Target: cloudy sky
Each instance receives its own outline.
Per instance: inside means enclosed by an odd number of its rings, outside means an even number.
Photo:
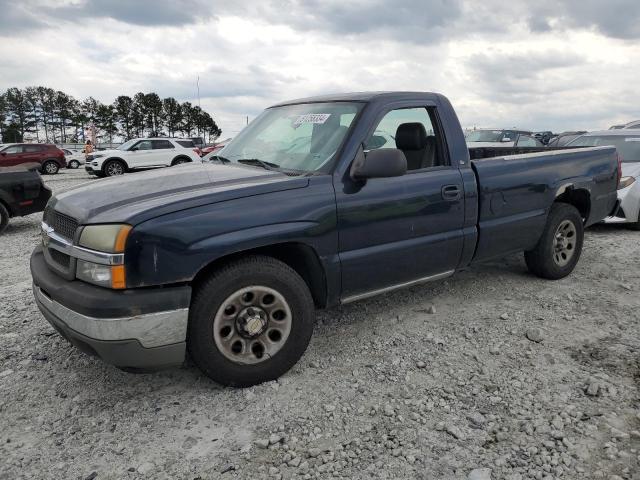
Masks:
[[[201,106],[215,117],[225,137],[235,135],[245,121],[276,101],[324,93],[372,90],[413,90],[441,92],[450,98],[464,126],[512,127],[559,130],[608,128],[612,124],[640,118],[640,0],[509,0],[263,0],[259,1],[185,0],[0,0],[0,91],[13,86],[43,85],[62,90],[81,99],[90,95],[109,103],[118,95],[152,91],[197,103],[196,78],[200,77]]]

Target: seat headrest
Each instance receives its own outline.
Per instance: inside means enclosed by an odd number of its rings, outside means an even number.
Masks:
[[[403,123],[398,126],[395,139],[397,148],[401,150],[421,150],[425,148],[427,140],[426,130],[423,124],[418,122],[412,123]]]

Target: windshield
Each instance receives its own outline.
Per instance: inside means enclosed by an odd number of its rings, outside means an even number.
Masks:
[[[302,173],[319,171],[328,166],[340,147],[362,104],[356,103],[333,102],[290,105],[267,109],[226,146],[214,154],[209,158],[249,165],[297,171]]]
[[[118,150],[128,150],[137,140],[138,139],[134,139],[126,142],[117,147]]]
[[[477,130],[469,133],[466,139],[467,142],[500,142],[502,138],[503,130]]]
[[[628,136],[582,136],[567,144],[569,147],[584,146],[592,147],[597,146],[615,146],[621,158],[622,162],[640,162],[640,135],[632,135]]]

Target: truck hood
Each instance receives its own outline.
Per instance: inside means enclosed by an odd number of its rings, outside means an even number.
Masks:
[[[279,191],[306,187],[310,180],[305,177],[290,177],[282,173],[250,167],[213,164],[185,164],[179,166],[130,174],[123,176],[88,182],[76,188],[57,195],[49,202],[48,207],[76,219],[80,224],[97,223],[127,223],[134,225],[155,217],[180,210],[237,198]]]

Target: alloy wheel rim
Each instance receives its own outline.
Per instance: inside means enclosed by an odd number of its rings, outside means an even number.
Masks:
[[[55,173],[56,169],[56,167],[53,163],[49,163],[46,165],[46,169],[47,173]]]
[[[108,166],[107,170],[110,176],[117,175],[121,175],[123,172],[122,166],[117,163],[113,163]]]
[[[228,359],[236,363],[245,364],[255,364],[263,362],[271,358],[283,348],[291,331],[292,319],[292,312],[283,295],[271,288],[264,286],[250,286],[238,290],[227,297],[222,303],[215,315],[213,325],[213,335],[215,344],[219,351]]]
[[[560,223],[554,235],[553,250],[553,257],[554,261],[558,266],[563,267],[569,263],[575,254],[577,234],[577,231],[574,223],[569,220],[565,220]]]

